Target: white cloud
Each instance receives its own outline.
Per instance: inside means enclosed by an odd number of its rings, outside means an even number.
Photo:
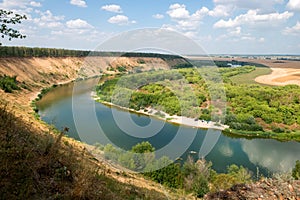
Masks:
[[[183,4],[181,5],[177,3],[175,4],[170,5],[169,10],[168,12],[167,10],[167,14],[173,19],[185,19],[189,18],[189,14],[190,15],[188,10],[186,10],[186,6]]]
[[[241,27],[237,27],[233,30],[229,30],[229,35],[234,36],[240,36],[241,34]]]
[[[295,26],[291,27],[286,27],[283,32],[284,34],[289,35],[300,35],[300,22],[298,21]]]
[[[4,9],[13,9],[20,8],[25,9],[29,7],[41,7],[41,3],[39,2],[34,1],[30,0],[4,0],[0,3],[0,7]]]
[[[31,1],[30,4],[32,7],[41,7],[42,6],[40,2]]]
[[[289,0],[288,5],[287,3],[287,8],[293,10],[300,11],[300,0]]]
[[[237,27],[233,28],[227,29],[227,33],[220,35],[217,39],[216,37],[216,41],[221,41],[238,42],[244,41],[261,42],[259,43],[264,42],[264,38],[258,38],[254,36],[253,36],[249,33],[247,33],[243,32],[241,27]]]
[[[74,20],[70,20],[66,22],[67,27],[71,29],[86,29],[93,28],[93,26],[89,24],[89,23],[84,20],[78,19]]]
[[[158,19],[163,19],[164,17],[164,15],[160,14],[159,14],[152,15],[153,18]]]
[[[118,15],[114,16],[108,19],[108,22],[113,24],[124,25],[133,24],[137,22],[135,21],[129,21],[128,17],[124,15]]]
[[[63,25],[61,21],[64,20],[64,16],[57,16],[53,15],[51,11],[49,10],[48,10],[44,12],[37,10],[36,9],[36,14],[40,15],[40,17],[34,18],[29,21],[31,21],[35,24],[41,27],[48,28],[61,28]]]
[[[87,7],[87,5],[85,1],[83,0],[70,0],[70,4],[75,5],[79,7]]]
[[[293,16],[293,13],[286,11],[282,13],[280,13],[258,14],[258,10],[249,10],[246,14],[242,14],[238,16],[233,19],[230,18],[228,21],[226,21],[222,19],[217,22],[214,24],[214,28],[229,28],[243,25],[247,25],[251,24],[252,25],[256,25],[260,23],[266,23],[270,25],[275,25],[278,23],[286,21],[288,19]]]
[[[232,10],[233,10],[233,6],[229,5],[217,5],[214,9],[208,12],[209,15],[213,17],[216,17],[229,16]]]
[[[101,9],[107,11],[117,13],[122,13],[122,9],[121,8],[119,5],[112,4],[110,5],[106,5],[101,7]]]
[[[46,12],[38,11],[37,9],[36,13],[39,14],[40,14],[42,20],[45,21],[57,21],[64,20],[64,16],[57,16],[53,15],[51,11],[50,10],[44,11]]]
[[[265,42],[265,38],[261,37],[261,39],[260,37],[258,41],[262,43]]]
[[[273,12],[274,10],[274,6],[278,4],[283,4],[284,2],[284,0],[252,0],[248,1],[242,0],[213,0],[214,3],[218,6],[218,5],[222,5],[229,8],[227,9],[232,11],[235,9],[247,9],[254,10],[254,9],[259,11],[259,13]]]
[[[209,9],[205,7],[203,7],[195,12],[196,13],[190,14],[189,12],[184,4],[180,5],[181,4],[171,4],[167,13],[171,18],[171,19],[177,23],[178,24],[174,27],[173,28],[174,30],[185,31],[183,32],[188,31],[190,32],[189,35],[191,35],[191,33],[190,31],[195,30],[198,28],[200,23],[204,16],[208,15],[209,11]],[[170,28],[170,26],[166,25],[164,26]]]

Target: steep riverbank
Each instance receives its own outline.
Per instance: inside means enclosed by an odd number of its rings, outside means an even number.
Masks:
[[[7,152],[0,155],[3,171],[1,167],[1,179],[0,184],[1,196],[8,199],[23,198],[47,198],[51,197],[55,198],[80,199],[127,199],[127,193],[134,198],[166,199],[169,198],[178,200],[178,196],[174,197],[175,194],[156,183],[149,181],[137,175],[126,173],[117,169],[112,168],[103,161],[98,161],[86,148],[83,144],[71,138],[63,136],[68,130],[66,129],[60,131],[52,128],[51,126],[40,120],[35,118],[34,113],[30,105],[32,100],[36,98],[42,88],[48,88],[52,86],[69,82],[77,78],[79,72],[81,77],[85,77],[94,76],[96,69],[99,73],[101,68],[106,73],[106,64],[99,68],[99,63],[106,63],[109,58],[94,58],[94,65],[89,62],[89,67],[85,67],[86,70],[80,72],[81,66],[87,61],[83,58],[69,57],[71,58],[1,58],[0,71],[0,75],[17,76],[17,81],[26,85],[26,89],[16,90],[11,93],[6,93],[0,89],[1,115],[1,124],[0,128],[1,144],[1,152]],[[164,61],[157,59],[144,58],[150,63],[161,62],[160,68],[169,66]],[[121,58],[126,62],[137,63],[137,58]],[[109,71],[107,73],[118,73],[115,71]],[[29,180],[21,183],[20,180]],[[10,168],[5,168],[9,164]],[[167,198],[165,194],[169,194]]]
[[[34,65],[29,64],[24,65],[23,60],[30,64],[29,60],[10,58],[11,68],[4,68],[1,63],[0,70],[6,69],[5,73],[12,76],[15,75],[25,77],[17,80],[24,81],[28,85],[28,89],[24,89],[20,91],[15,91],[11,94],[0,91],[1,106],[9,111],[0,113],[9,113],[1,120],[5,124],[1,124],[1,146],[5,151],[1,155],[1,161],[3,169],[1,175],[1,196],[11,200],[19,197],[37,199],[44,198],[87,199],[177,199],[183,198],[188,199],[195,199],[191,195],[187,196],[182,191],[176,194],[160,185],[136,175],[113,169],[105,160],[101,160],[90,154],[82,143],[66,137],[61,137],[61,133],[43,122],[34,118],[32,109],[30,106],[31,99],[35,98],[39,91],[43,88],[75,79],[77,76],[72,74],[76,68],[69,65],[58,67],[56,72],[45,70],[43,75],[38,72],[43,67],[38,64]],[[31,76],[29,70],[36,70],[36,76]],[[7,133],[12,133],[12,140],[6,143],[9,138]],[[54,62],[48,62],[53,58],[49,58],[44,67]],[[63,73],[70,74],[68,79]],[[21,72],[18,66],[23,66]],[[116,73],[109,70],[108,73]],[[60,131],[63,132],[67,131],[67,129]],[[24,183],[19,180],[26,180]],[[47,58],[42,58],[42,60],[47,60]],[[65,58],[55,58],[64,60]],[[51,72],[56,76],[51,75]]]

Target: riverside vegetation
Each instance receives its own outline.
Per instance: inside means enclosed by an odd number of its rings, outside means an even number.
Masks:
[[[165,196],[157,192],[139,188],[130,184],[123,184],[107,176],[105,167],[99,164],[96,159],[76,145],[70,143],[70,139],[63,137],[64,133],[68,131],[68,127],[61,131],[51,129],[47,132],[38,127],[43,124],[37,120],[30,122],[24,120],[24,116],[17,116],[13,110],[17,110],[16,105],[12,109],[7,101],[0,99],[0,157],[1,161],[0,170],[0,195],[1,199],[164,199]],[[180,177],[184,177],[185,189],[195,192],[196,196],[201,196],[208,191],[209,188],[207,183],[208,179],[212,180],[211,171],[208,165],[200,161],[195,164],[194,162],[187,162],[184,166]],[[26,16],[16,15],[12,17],[10,16],[13,12],[0,9],[0,15],[2,26],[1,31],[2,37],[7,36],[10,38],[23,38],[25,37],[16,30],[7,27],[6,23],[20,23],[20,20],[26,19]],[[62,56],[63,50],[43,51],[37,48],[27,52],[23,47],[19,48],[1,48],[1,55],[6,57],[11,56]],[[12,92],[20,89],[15,77],[4,76],[0,77],[1,88],[6,92]],[[132,152],[143,152],[147,151],[151,152],[154,150],[149,143],[141,143],[132,148]],[[230,178],[237,180],[234,176],[240,177],[239,172],[244,172],[244,169],[233,166],[228,169]],[[148,174],[153,179],[157,179],[170,170],[163,170],[161,173]],[[299,177],[299,161],[293,171],[293,175],[297,180]],[[67,56],[82,56],[80,52],[68,51]],[[7,49],[14,49],[10,52],[6,52]],[[134,163],[131,167],[139,166]],[[176,187],[177,184],[169,186]],[[178,181],[181,185],[184,182]],[[220,179],[224,182],[224,177]],[[166,184],[171,181],[165,181]],[[103,147],[112,149],[111,147]],[[142,161],[140,157],[138,161]],[[179,178],[175,180],[183,180]]]
[[[137,110],[143,109],[146,110],[150,107],[163,111],[171,115],[185,116],[202,120],[220,122],[230,126],[230,128],[224,131],[226,134],[250,137],[256,137],[273,138],[281,140],[293,140],[300,141],[300,87],[296,85],[291,85],[274,87],[256,84],[239,84],[230,80],[239,75],[253,72],[260,68],[253,66],[245,66],[236,68],[224,67],[219,68],[219,72],[223,78],[227,104],[226,113],[225,117],[213,114],[222,112],[221,110],[213,106],[211,96],[218,94],[218,87],[212,87],[201,77],[201,73],[206,73],[204,68],[195,69],[191,68],[183,68],[166,71],[158,71],[146,72],[124,76],[120,75],[108,79],[96,87],[97,94],[101,101],[111,102],[117,105]]]
[[[11,199],[22,198],[50,198],[113,199],[165,199],[164,195],[156,191],[141,188],[136,185],[120,182],[110,177],[111,169],[106,168],[101,164],[91,155],[82,149],[78,150],[78,144],[63,136],[67,129],[60,131],[51,128],[47,131],[36,128],[42,123],[34,119],[30,122],[26,122],[23,116],[18,117],[14,112],[18,108],[10,108],[7,102],[1,101],[0,107],[1,157],[1,191],[1,198]],[[170,163],[169,159],[165,157],[155,160],[148,166],[144,160],[154,159],[155,155],[148,157],[134,157],[131,153],[123,152],[109,145],[104,147],[99,147],[104,151],[104,155],[109,159],[123,163],[129,168],[133,170],[146,168],[151,169],[156,169],[157,165],[168,163],[163,169],[143,174],[150,179],[154,180],[168,187],[175,189],[186,196],[190,193],[200,197],[210,191],[213,192],[222,189],[226,189],[237,183],[251,182],[250,176],[251,174],[247,169],[233,165],[228,167],[227,173],[217,174],[211,169],[211,164],[201,160],[195,163],[190,159],[181,166],[177,163]],[[192,83],[193,79],[201,81],[201,77],[196,77],[197,72],[189,72],[193,69],[178,69],[185,73],[179,74],[177,78],[184,77],[189,77],[189,84],[195,87]],[[148,143],[141,143],[132,148],[132,152],[153,152],[153,147]],[[162,84],[155,84],[154,82],[153,87],[159,87],[163,94],[165,89],[171,97],[174,93]],[[202,104],[204,105],[210,97],[205,95],[205,85],[202,93],[197,93],[201,99],[207,98]],[[293,176],[299,179],[299,164],[293,169]],[[121,173],[117,173],[121,180],[131,176],[127,172]],[[158,71],[162,77],[168,76],[172,78],[172,76]],[[21,88],[21,83],[17,81],[13,81],[15,85]],[[245,67],[246,72],[256,69],[251,67]],[[13,90],[13,95],[17,95],[21,91]],[[233,76],[227,75],[227,82]],[[16,80],[12,76],[8,79]],[[212,112],[212,108],[206,110]],[[162,83],[165,79],[161,77]],[[44,93],[48,90],[44,88]],[[145,86],[147,90],[152,91]]]
[[[128,151],[123,150],[108,144],[104,146],[100,144],[96,144],[97,148],[104,152],[105,158],[111,160],[112,162],[120,164],[128,169],[142,172],[142,174],[152,180],[171,188],[183,190],[187,193],[191,193],[198,197],[202,197],[209,192],[213,193],[226,190],[235,185],[248,184],[263,178],[259,173],[255,174],[242,166],[238,166],[234,164],[227,166],[227,170],[226,173],[218,173],[212,169],[212,163],[201,159],[195,162],[191,156],[182,164],[178,161],[173,162],[168,157],[164,156],[160,158],[156,158],[154,147],[148,142],[143,142],[135,145]],[[285,174],[281,175],[275,174],[274,177],[280,178],[280,176],[285,177],[286,180],[293,181],[292,179],[299,180],[300,176],[300,161],[297,161],[295,166],[293,169],[291,174]]]
[[[137,143],[130,151],[125,151],[108,144],[105,146],[99,144],[97,145],[100,150],[104,151],[105,158],[117,163],[131,170],[141,171],[145,177],[149,178],[168,187],[178,189],[182,189],[188,193],[192,193],[198,197],[202,197],[210,191],[215,192],[220,190],[229,188],[235,184],[248,183],[252,182],[251,176],[253,175],[247,169],[241,166],[234,165],[234,164],[227,167],[227,173],[217,173],[211,168],[212,164],[211,162],[207,162],[203,159],[196,162],[190,157],[185,161],[183,165],[177,161],[173,162],[168,157],[164,156],[157,159],[154,152],[155,150],[149,142]]]

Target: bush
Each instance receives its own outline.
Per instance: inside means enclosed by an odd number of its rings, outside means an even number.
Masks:
[[[12,93],[14,89],[15,90],[20,90],[20,87],[17,85],[18,83],[16,79],[16,76],[12,76],[12,77],[5,75],[4,76],[0,76],[0,88],[4,90],[5,92]]]
[[[294,179],[299,180],[300,180],[300,161],[298,160],[297,159],[295,166],[292,171],[292,175]]]

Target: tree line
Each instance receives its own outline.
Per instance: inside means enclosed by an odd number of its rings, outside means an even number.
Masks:
[[[0,46],[0,57],[80,57],[91,56],[114,57],[138,57],[161,58],[165,60],[177,59],[175,58],[183,59],[182,57],[174,55],[165,54],[151,53],[129,52],[111,52],[99,51],[77,50],[64,49],[52,48],[44,48],[34,47],[12,46]]]

